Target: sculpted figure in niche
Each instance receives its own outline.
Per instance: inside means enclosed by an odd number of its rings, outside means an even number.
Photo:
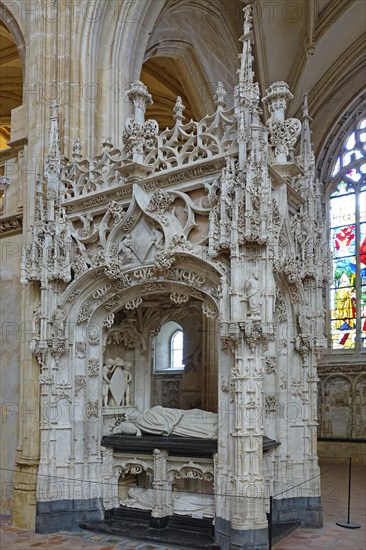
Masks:
[[[143,412],[133,411],[126,415],[126,421],[121,422],[113,428],[113,433],[116,433],[140,436],[143,434],[148,434],[168,436],[174,435],[183,437],[213,439],[217,439],[217,414],[197,409],[186,410],[169,408],[165,408],[161,406],[156,406]]]
[[[298,322],[301,333],[305,336],[309,336],[311,333],[312,317],[308,302],[304,302],[306,303],[300,308],[300,312],[298,316]]]
[[[59,338],[63,338],[65,335],[65,320],[66,316],[63,307],[59,304],[57,307],[56,311],[53,313],[52,318],[52,330],[53,336]]]
[[[145,489],[141,487],[130,487],[128,490],[128,494],[127,498],[119,502],[123,506],[141,509],[150,510],[154,507],[154,489]]]
[[[251,277],[246,281],[245,286],[246,296],[248,301],[249,309],[250,314],[256,316],[260,315],[260,307],[262,303],[262,291],[259,285],[259,277],[257,273],[253,273]]]
[[[196,517],[214,517],[214,496],[204,493],[196,493],[180,491],[173,487],[173,513],[180,515],[190,515]]]

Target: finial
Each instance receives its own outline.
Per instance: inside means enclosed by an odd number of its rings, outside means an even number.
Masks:
[[[74,159],[80,159],[82,155],[81,154],[82,146],[79,138],[75,138],[73,144],[73,151],[72,155]]]
[[[308,97],[305,93],[303,104],[303,121],[301,135],[300,150],[300,154],[302,157],[305,171],[310,167],[314,165],[315,159],[311,139],[311,135],[310,124],[313,119],[309,116],[308,107]]]
[[[177,96],[176,102],[174,107],[173,110],[175,114],[174,117],[175,121],[176,119],[176,124],[181,124],[183,121],[185,117],[183,116],[183,112],[185,109],[185,107],[180,96]]]
[[[50,125],[49,142],[48,155],[49,159],[60,159],[59,142],[59,132],[58,123],[59,115],[58,113],[59,103],[57,99],[52,99],[50,105]]]
[[[239,84],[253,84],[254,79],[253,62],[253,57],[251,53],[251,44],[253,41],[252,24],[251,5],[248,5],[243,8],[244,16],[243,30],[243,34],[240,39],[243,44],[242,54],[239,55],[241,62],[239,73]]]
[[[217,85],[217,88],[214,96],[215,102],[218,106],[219,107],[223,107],[227,104],[226,103],[225,99],[227,94],[224,86],[222,82],[220,80]]]
[[[135,110],[135,119],[138,124],[144,124],[144,117],[147,106],[153,103],[152,97],[147,88],[145,84],[140,81],[134,81],[126,92],[130,100],[133,102]]]

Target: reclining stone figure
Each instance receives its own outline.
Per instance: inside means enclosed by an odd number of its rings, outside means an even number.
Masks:
[[[173,435],[184,437],[211,439],[217,439],[217,414],[197,409],[185,410],[179,409],[167,408],[160,406],[156,406],[142,412],[134,411],[126,413],[126,420],[121,422],[112,429],[114,434],[120,434],[141,436],[143,434],[148,434],[168,436]]]

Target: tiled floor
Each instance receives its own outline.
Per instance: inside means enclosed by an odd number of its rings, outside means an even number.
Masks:
[[[323,460],[321,464],[324,517],[324,527],[320,529],[300,529],[283,541],[274,546],[274,550],[366,550],[366,466],[353,465],[352,482],[351,520],[361,524],[361,528],[353,530],[340,527],[336,525],[336,521],[347,519],[347,505],[348,471],[345,463],[334,466],[330,461]],[[152,543],[140,542],[124,538],[92,533],[84,531],[76,533],[64,532],[41,535],[28,530],[11,527],[8,521],[2,520],[0,536],[0,550],[17,550],[49,548],[68,550],[172,550],[177,547],[159,545]]]
[[[329,460],[322,459],[321,464],[322,499],[324,519],[324,526],[320,529],[300,529],[273,547],[277,550],[301,550],[305,549],[316,550],[366,550],[366,466],[352,465],[351,499],[350,520],[361,525],[358,529],[343,528],[336,525],[337,521],[347,520],[348,474],[348,462],[336,465]]]

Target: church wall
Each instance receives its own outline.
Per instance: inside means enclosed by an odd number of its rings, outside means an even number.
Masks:
[[[4,236],[0,239],[1,255],[1,281],[0,285],[1,305],[0,311],[1,325],[1,338],[0,379],[2,415],[1,434],[2,440],[0,462],[2,466],[1,473],[1,514],[10,514],[12,509],[13,487],[13,476],[18,438],[18,424],[25,413],[24,404],[20,402],[20,354],[21,344],[26,336],[25,328],[22,323],[21,310],[21,287],[19,282],[22,238],[21,234],[13,234],[8,236]]]

